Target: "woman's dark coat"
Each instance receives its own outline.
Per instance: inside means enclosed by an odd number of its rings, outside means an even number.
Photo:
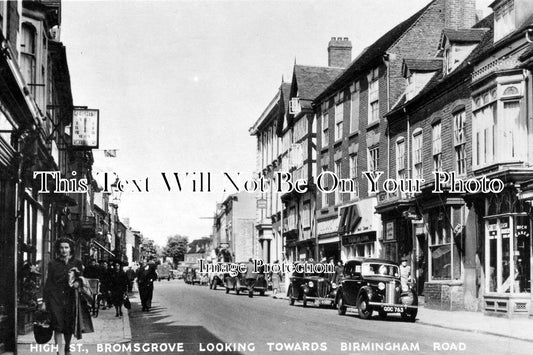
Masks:
[[[75,290],[69,284],[69,270],[75,267],[81,272],[83,269],[83,264],[78,260],[71,257],[67,263],[59,259],[49,261],[47,278],[44,289],[44,298],[47,309],[51,315],[51,327],[56,331],[68,334],[73,334],[74,332],[76,306],[75,299]]]

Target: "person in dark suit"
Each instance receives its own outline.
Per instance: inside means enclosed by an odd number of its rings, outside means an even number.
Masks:
[[[255,266],[252,258],[250,258],[248,263],[247,264],[247,270],[245,276],[248,288],[248,297],[252,298],[256,280],[258,275],[255,271]]]
[[[70,285],[69,281],[75,277],[79,277],[82,273],[84,268],[82,262],[73,257],[74,251],[74,242],[68,238],[58,238],[55,243],[54,248],[57,258],[50,261],[48,265],[47,278],[45,284],[43,296],[44,300],[44,308],[50,312],[51,318],[51,326],[54,331],[54,338],[59,350],[58,354],[63,355],[70,355],[70,344],[75,326],[75,289]],[[63,345],[63,337],[64,339],[64,348]]]
[[[138,269],[136,274],[139,292],[141,300],[142,307],[142,311],[147,311],[151,308],[151,304],[153,293],[153,283],[157,278],[157,274],[155,270],[155,265],[150,264],[146,264],[141,263],[140,267]]]
[[[112,304],[114,305],[116,312],[115,318],[116,317],[122,316],[122,307],[125,295],[127,294],[129,282],[126,273],[122,269],[120,261],[115,261],[114,263],[115,267],[110,275],[110,291]]]

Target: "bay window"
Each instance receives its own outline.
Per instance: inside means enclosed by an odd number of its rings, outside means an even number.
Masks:
[[[527,157],[527,137],[526,119],[521,108],[522,98],[522,83],[513,83],[491,87],[473,95],[473,168],[478,169],[493,164],[525,161]]]

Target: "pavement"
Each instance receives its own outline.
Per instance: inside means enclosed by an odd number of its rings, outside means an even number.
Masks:
[[[123,307],[123,317],[115,317],[115,309],[113,307],[104,310],[100,309],[98,317],[92,317],[94,333],[86,333],[82,334],[82,339],[77,340],[73,336],[71,345],[76,347],[72,354],[113,354],[130,355],[126,352],[105,351],[97,348],[107,344],[119,344],[131,342],[131,330],[130,325],[129,312]],[[35,343],[33,331],[29,333],[18,337],[17,351],[19,355],[48,353],[53,354],[57,353],[52,347],[54,344],[53,336],[49,343],[41,345]],[[135,302],[136,295],[130,294],[130,301]]]
[[[521,318],[508,318],[484,315],[483,312],[455,311],[446,311],[427,308],[422,305],[419,309],[416,322],[418,324],[467,332],[498,336],[518,340],[533,342],[533,317]],[[284,300],[288,302],[288,297],[279,293],[271,296],[274,298]]]

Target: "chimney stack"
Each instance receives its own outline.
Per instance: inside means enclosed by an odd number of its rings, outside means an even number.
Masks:
[[[333,67],[346,68],[350,64],[352,57],[352,45],[350,40],[346,37],[332,37],[328,45],[328,66]]]
[[[468,29],[476,24],[476,0],[445,0],[445,28],[452,29]]]

